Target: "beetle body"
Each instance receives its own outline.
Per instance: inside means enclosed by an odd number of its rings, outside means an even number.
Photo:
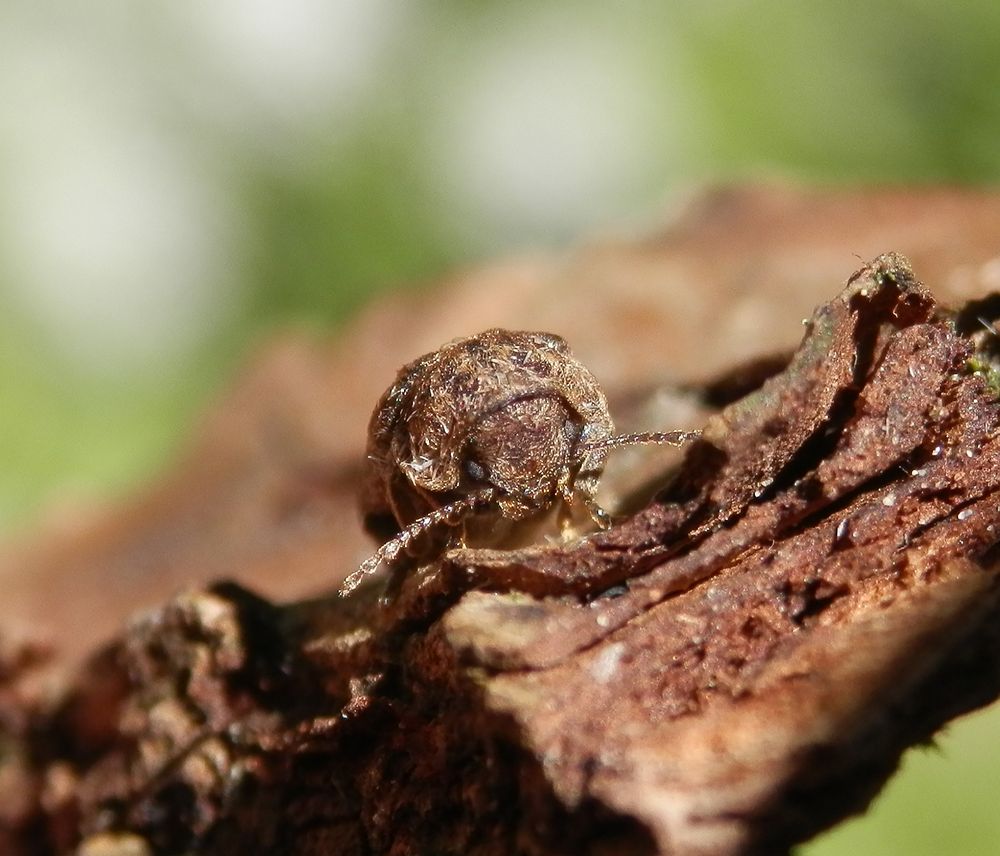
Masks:
[[[494,329],[452,342],[404,366],[377,405],[370,422],[361,505],[365,526],[384,546],[344,582],[347,593],[384,561],[391,562],[404,550],[424,556],[439,552],[455,537],[453,527],[474,515],[519,520],[545,511],[558,502],[583,505],[602,526],[609,520],[595,501],[597,487],[610,447],[637,442],[684,442],[690,435],[680,432],[615,437],[605,395],[591,372],[572,355],[565,341],[555,334]]]

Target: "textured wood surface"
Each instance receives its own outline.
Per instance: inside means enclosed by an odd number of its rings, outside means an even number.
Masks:
[[[997,403],[996,264],[989,254],[1000,198],[953,192],[803,194],[785,190],[747,190],[708,195],[657,240],[585,249],[568,260],[528,262],[467,275],[434,291],[377,305],[331,348],[289,340],[266,353],[208,419],[185,461],[144,497],[7,550],[0,570],[11,592],[0,620],[28,629],[0,645],[0,844],[12,853],[67,851],[85,835],[84,852],[511,853],[775,853],[866,806],[909,745],[927,739],[945,720],[995,698],[1000,676],[996,534],[1000,521],[1000,414]],[[541,531],[511,549],[456,550],[408,575],[392,605],[378,606],[379,580],[343,601],[333,591],[366,552],[352,502],[368,410],[399,365],[452,336],[499,324],[559,331],[608,387],[615,417],[623,429],[705,427],[704,439],[685,452],[624,453],[606,478],[604,503],[628,512],[618,527],[568,544],[547,543]],[[882,255],[850,278],[851,254],[878,241],[912,256]],[[975,301],[956,315],[931,293],[954,304]]]

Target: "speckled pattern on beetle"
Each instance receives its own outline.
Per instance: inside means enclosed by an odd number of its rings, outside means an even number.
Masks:
[[[348,593],[383,563],[393,563],[404,550],[430,559],[455,540],[456,528],[472,515],[519,520],[541,513],[561,501],[563,510],[582,504],[601,527],[610,525],[609,517],[594,499],[609,449],[636,443],[684,443],[698,433],[678,431],[615,435],[604,392],[590,371],[572,355],[565,341],[555,334],[494,329],[452,342],[404,366],[375,409],[369,427],[366,470],[360,498],[365,528],[384,544],[346,580],[341,592]]]

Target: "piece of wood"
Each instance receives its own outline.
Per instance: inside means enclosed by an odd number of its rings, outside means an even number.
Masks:
[[[548,330],[561,334],[609,394],[612,414],[620,430],[698,427],[713,409],[739,392],[743,369],[767,369],[769,355],[790,352],[801,336],[800,321],[832,297],[859,263],[891,248],[904,253],[945,305],[959,305],[1000,288],[996,241],[1000,194],[973,188],[817,189],[752,185],[702,192],[677,210],[671,222],[646,239],[594,241],[564,255],[511,259],[456,274],[431,289],[389,294],[326,340],[287,334],[259,350],[201,419],[183,454],[154,482],[119,502],[61,505],[16,543],[0,544],[1,624],[20,625],[50,641],[68,667],[117,634],[129,615],[161,603],[180,589],[224,578],[237,580],[278,602],[326,591],[333,575],[365,558],[372,548],[359,523],[355,493],[371,410],[401,365],[451,339],[493,327]],[[639,487],[651,475],[640,455],[617,452],[602,482],[613,496]]]
[[[132,621],[119,638],[76,670],[68,690],[52,698],[33,681],[40,657],[14,645],[0,660],[0,720],[8,749],[0,761],[0,776],[17,787],[0,789],[0,826],[10,853],[68,849],[82,833],[86,855],[167,852],[345,854],[778,853],[867,805],[910,745],[928,739],[947,719],[994,699],[1000,689],[1000,584],[996,556],[1000,513],[997,299],[980,301],[957,313],[943,309],[900,256],[889,254],[860,269],[839,295],[816,310],[791,357],[687,390],[714,414],[676,469],[661,470],[652,458],[637,464],[656,493],[617,527],[570,543],[487,550],[458,549],[408,574],[391,604],[379,605],[380,581],[369,581],[348,600],[331,593],[281,606],[231,582],[191,591]]]

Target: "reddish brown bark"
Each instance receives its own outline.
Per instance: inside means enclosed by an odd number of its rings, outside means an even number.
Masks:
[[[610,482],[612,495],[637,511],[611,530],[565,545],[455,551],[407,576],[394,603],[380,609],[375,581],[344,601],[331,592],[282,606],[228,582],[179,596],[130,623],[116,640],[75,670],[67,689],[52,695],[39,681],[42,651],[11,644],[0,655],[0,783],[0,843],[14,853],[65,850],[85,835],[87,852],[508,853],[776,853],[866,805],[909,745],[926,739],[948,718],[992,700],[1000,689],[996,534],[1000,521],[1000,408],[997,401],[997,299],[982,299],[957,314],[942,309],[899,256],[888,255],[863,268],[839,295],[816,311],[792,356],[735,368],[673,397],[679,420],[708,415],[703,437],[673,470],[652,459],[636,459]],[[320,478],[289,500],[297,510],[330,502]],[[352,539],[356,521],[344,516],[337,530]],[[142,528],[154,533],[165,518],[152,512]],[[331,583],[354,568],[342,559]]]

